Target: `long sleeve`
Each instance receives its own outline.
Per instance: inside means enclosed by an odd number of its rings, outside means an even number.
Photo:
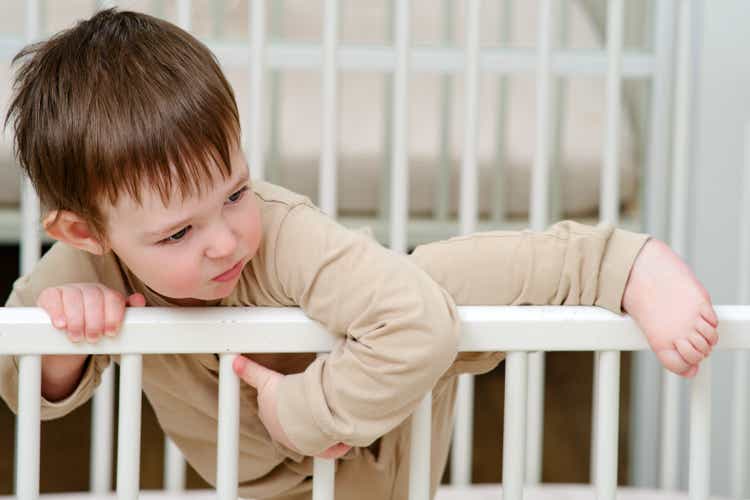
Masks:
[[[450,294],[458,305],[592,305],[602,307],[619,314],[626,282],[636,257],[647,240],[648,235],[621,230],[609,225],[589,226],[571,221],[563,221],[552,226],[544,232],[520,231],[493,231],[454,238],[417,247],[410,258]],[[456,361],[446,375],[464,372],[481,373],[492,369],[503,357],[503,353],[464,353],[459,354]]]
[[[58,243],[48,252],[42,258],[30,275],[18,278],[14,283],[12,292],[6,302],[5,307],[36,307],[36,300],[43,289],[63,283],[100,281],[103,268],[99,265],[94,263],[81,252]],[[110,355],[96,355],[88,358],[80,381],[72,393],[62,400],[53,402],[41,397],[41,420],[47,420],[62,417],[88,401],[99,383],[101,374],[110,362]],[[18,356],[0,356],[0,396],[14,413],[18,413]]]
[[[280,421],[289,438],[303,454],[315,455],[338,441],[357,446],[366,446],[402,422],[452,363],[456,354],[459,324],[454,302],[447,293],[407,257],[387,250],[362,233],[345,229],[308,204],[300,204],[290,210],[281,224],[276,241],[274,266],[282,288],[290,300],[332,332],[341,335],[342,340],[330,354],[313,362],[304,372],[287,376],[279,387],[277,408]]]

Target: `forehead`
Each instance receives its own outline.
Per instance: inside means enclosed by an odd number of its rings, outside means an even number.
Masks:
[[[155,187],[144,181],[139,192],[140,202],[124,191],[120,193],[117,202],[113,205],[105,203],[104,212],[109,224],[112,220],[137,218],[136,222],[139,227],[158,225],[159,221],[166,218],[198,212],[205,205],[210,205],[226,196],[226,191],[236,185],[241,179],[248,178],[248,168],[241,149],[235,148],[232,153],[231,164],[231,176],[225,179],[217,166],[212,166],[200,181],[201,190],[192,194],[184,195],[177,180],[177,176],[173,175],[168,195],[165,199]]]

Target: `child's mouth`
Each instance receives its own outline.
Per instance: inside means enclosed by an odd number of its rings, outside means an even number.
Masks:
[[[224,282],[229,281],[233,279],[238,275],[239,275],[242,269],[243,260],[238,261],[233,267],[221,274],[211,279],[214,281]]]

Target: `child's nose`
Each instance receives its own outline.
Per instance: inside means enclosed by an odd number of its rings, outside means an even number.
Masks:
[[[220,258],[236,254],[237,242],[237,237],[232,230],[230,226],[226,224],[222,224],[213,232],[206,254],[209,258]]]

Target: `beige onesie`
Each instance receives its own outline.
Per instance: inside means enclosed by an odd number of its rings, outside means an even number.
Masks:
[[[436,491],[448,454],[457,374],[488,372],[504,357],[501,353],[455,353],[460,333],[456,305],[504,305],[539,304],[597,305],[619,313],[629,269],[648,236],[602,226],[595,228],[567,221],[559,223],[542,233],[495,231],[419,246],[411,256],[395,254],[361,232],[346,229],[318,210],[307,198],[262,181],[252,187],[262,212],[263,240],[257,254],[245,268],[236,289],[217,306],[298,306],[341,338],[330,355],[316,360],[314,354],[255,355],[251,357],[287,375],[279,390],[278,415],[288,437],[306,455],[313,455],[340,441],[355,446],[337,463],[336,498],[364,500],[407,499],[410,415],[426,392],[433,388],[432,492]],[[215,484],[218,381],[218,361],[215,355],[164,354],[143,356],[143,390],[164,429],[191,464],[210,483]],[[255,389],[242,383],[239,443],[239,493],[245,498],[310,499],[313,458],[298,454],[271,440],[258,417]],[[98,282],[126,294],[142,292],[151,306],[174,305],[140,281],[113,253],[96,256],[57,242],[30,274],[17,280],[6,306],[33,306],[43,288],[71,282]],[[118,356],[91,357],[79,385],[70,396],[59,402],[42,401],[42,419],[61,417],[87,401],[99,382],[101,371]],[[13,411],[17,411],[17,358],[0,356],[0,394]]]

